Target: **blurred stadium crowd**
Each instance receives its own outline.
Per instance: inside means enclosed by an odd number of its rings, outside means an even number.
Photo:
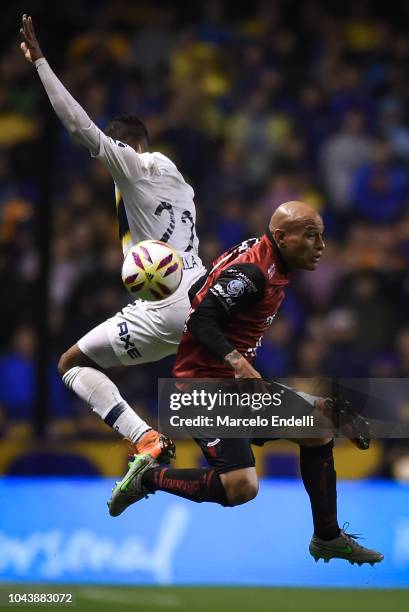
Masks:
[[[145,120],[151,135],[152,149],[170,155],[195,190],[202,258],[208,263],[225,249],[247,237],[262,234],[273,209],[285,200],[302,199],[316,207],[325,219],[327,249],[317,272],[296,274],[284,304],[260,350],[256,366],[267,376],[409,377],[409,120],[409,42],[406,29],[409,17],[408,2],[394,2],[394,17],[383,14],[384,2],[343,3],[258,1],[244,9],[232,2],[216,0],[194,3],[73,0],[58,7],[58,21],[49,23],[45,12],[32,11],[44,53],[66,86],[102,129],[114,114],[136,114]],[[0,345],[0,400],[3,435],[10,434],[9,422],[28,420],[34,395],[34,358],[37,341],[30,296],[41,272],[34,239],[44,136],[42,86],[18,49],[19,14],[13,12],[3,18],[0,69]],[[52,417],[72,423],[72,432],[82,433],[99,428],[96,420],[65,391],[56,372],[58,355],[94,326],[128,302],[119,275],[122,256],[118,242],[112,181],[104,168],[70,140],[58,123],[58,155],[53,185],[53,213],[50,322],[53,357],[49,371]],[[113,373],[123,394],[141,413],[155,413],[156,377],[170,374],[170,361]],[[48,29],[57,28],[58,49],[46,47]]]

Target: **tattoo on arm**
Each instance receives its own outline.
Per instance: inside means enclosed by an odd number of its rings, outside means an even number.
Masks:
[[[238,361],[243,357],[241,353],[237,350],[233,350],[233,351],[229,353],[224,357],[224,361],[229,365],[234,368]]]

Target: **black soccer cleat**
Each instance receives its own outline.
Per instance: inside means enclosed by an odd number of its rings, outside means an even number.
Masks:
[[[317,407],[321,410],[323,415],[331,421],[335,429],[339,431],[353,443],[358,448],[362,450],[366,450],[370,447],[371,435],[369,422],[354,409],[349,401],[341,398],[324,398],[317,401]]]

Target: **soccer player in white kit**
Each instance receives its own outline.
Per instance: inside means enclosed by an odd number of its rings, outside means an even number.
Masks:
[[[124,257],[132,245],[146,239],[156,239],[168,243],[182,258],[184,266],[181,284],[174,294],[158,302],[152,303],[138,300],[93,329],[61,356],[58,366],[64,383],[89,405],[104,421],[132,444],[135,453],[147,453],[156,458],[166,459],[173,454],[173,443],[142,420],[121,396],[117,387],[102,370],[121,365],[135,365],[156,361],[176,353],[190,305],[188,291],[191,285],[206,272],[198,254],[198,241],[195,228],[194,190],[185,181],[173,162],[159,152],[147,153],[148,137],[146,129],[142,122],[132,117],[118,117],[110,123],[105,134],[94,124],[84,110],[66,89],[51,69],[42,53],[35,34],[31,17],[23,15],[21,33],[24,40],[20,45],[25,58],[34,65],[56,113],[71,135],[89,149],[91,156],[101,160],[109,171],[115,183],[116,208]]]

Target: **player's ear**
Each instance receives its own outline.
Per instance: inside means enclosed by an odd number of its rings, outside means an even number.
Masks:
[[[275,242],[279,248],[285,248],[285,231],[281,229],[276,228],[273,232],[273,238]]]
[[[140,143],[138,143],[133,146],[133,147],[139,155],[145,152],[145,150],[142,144]]]

